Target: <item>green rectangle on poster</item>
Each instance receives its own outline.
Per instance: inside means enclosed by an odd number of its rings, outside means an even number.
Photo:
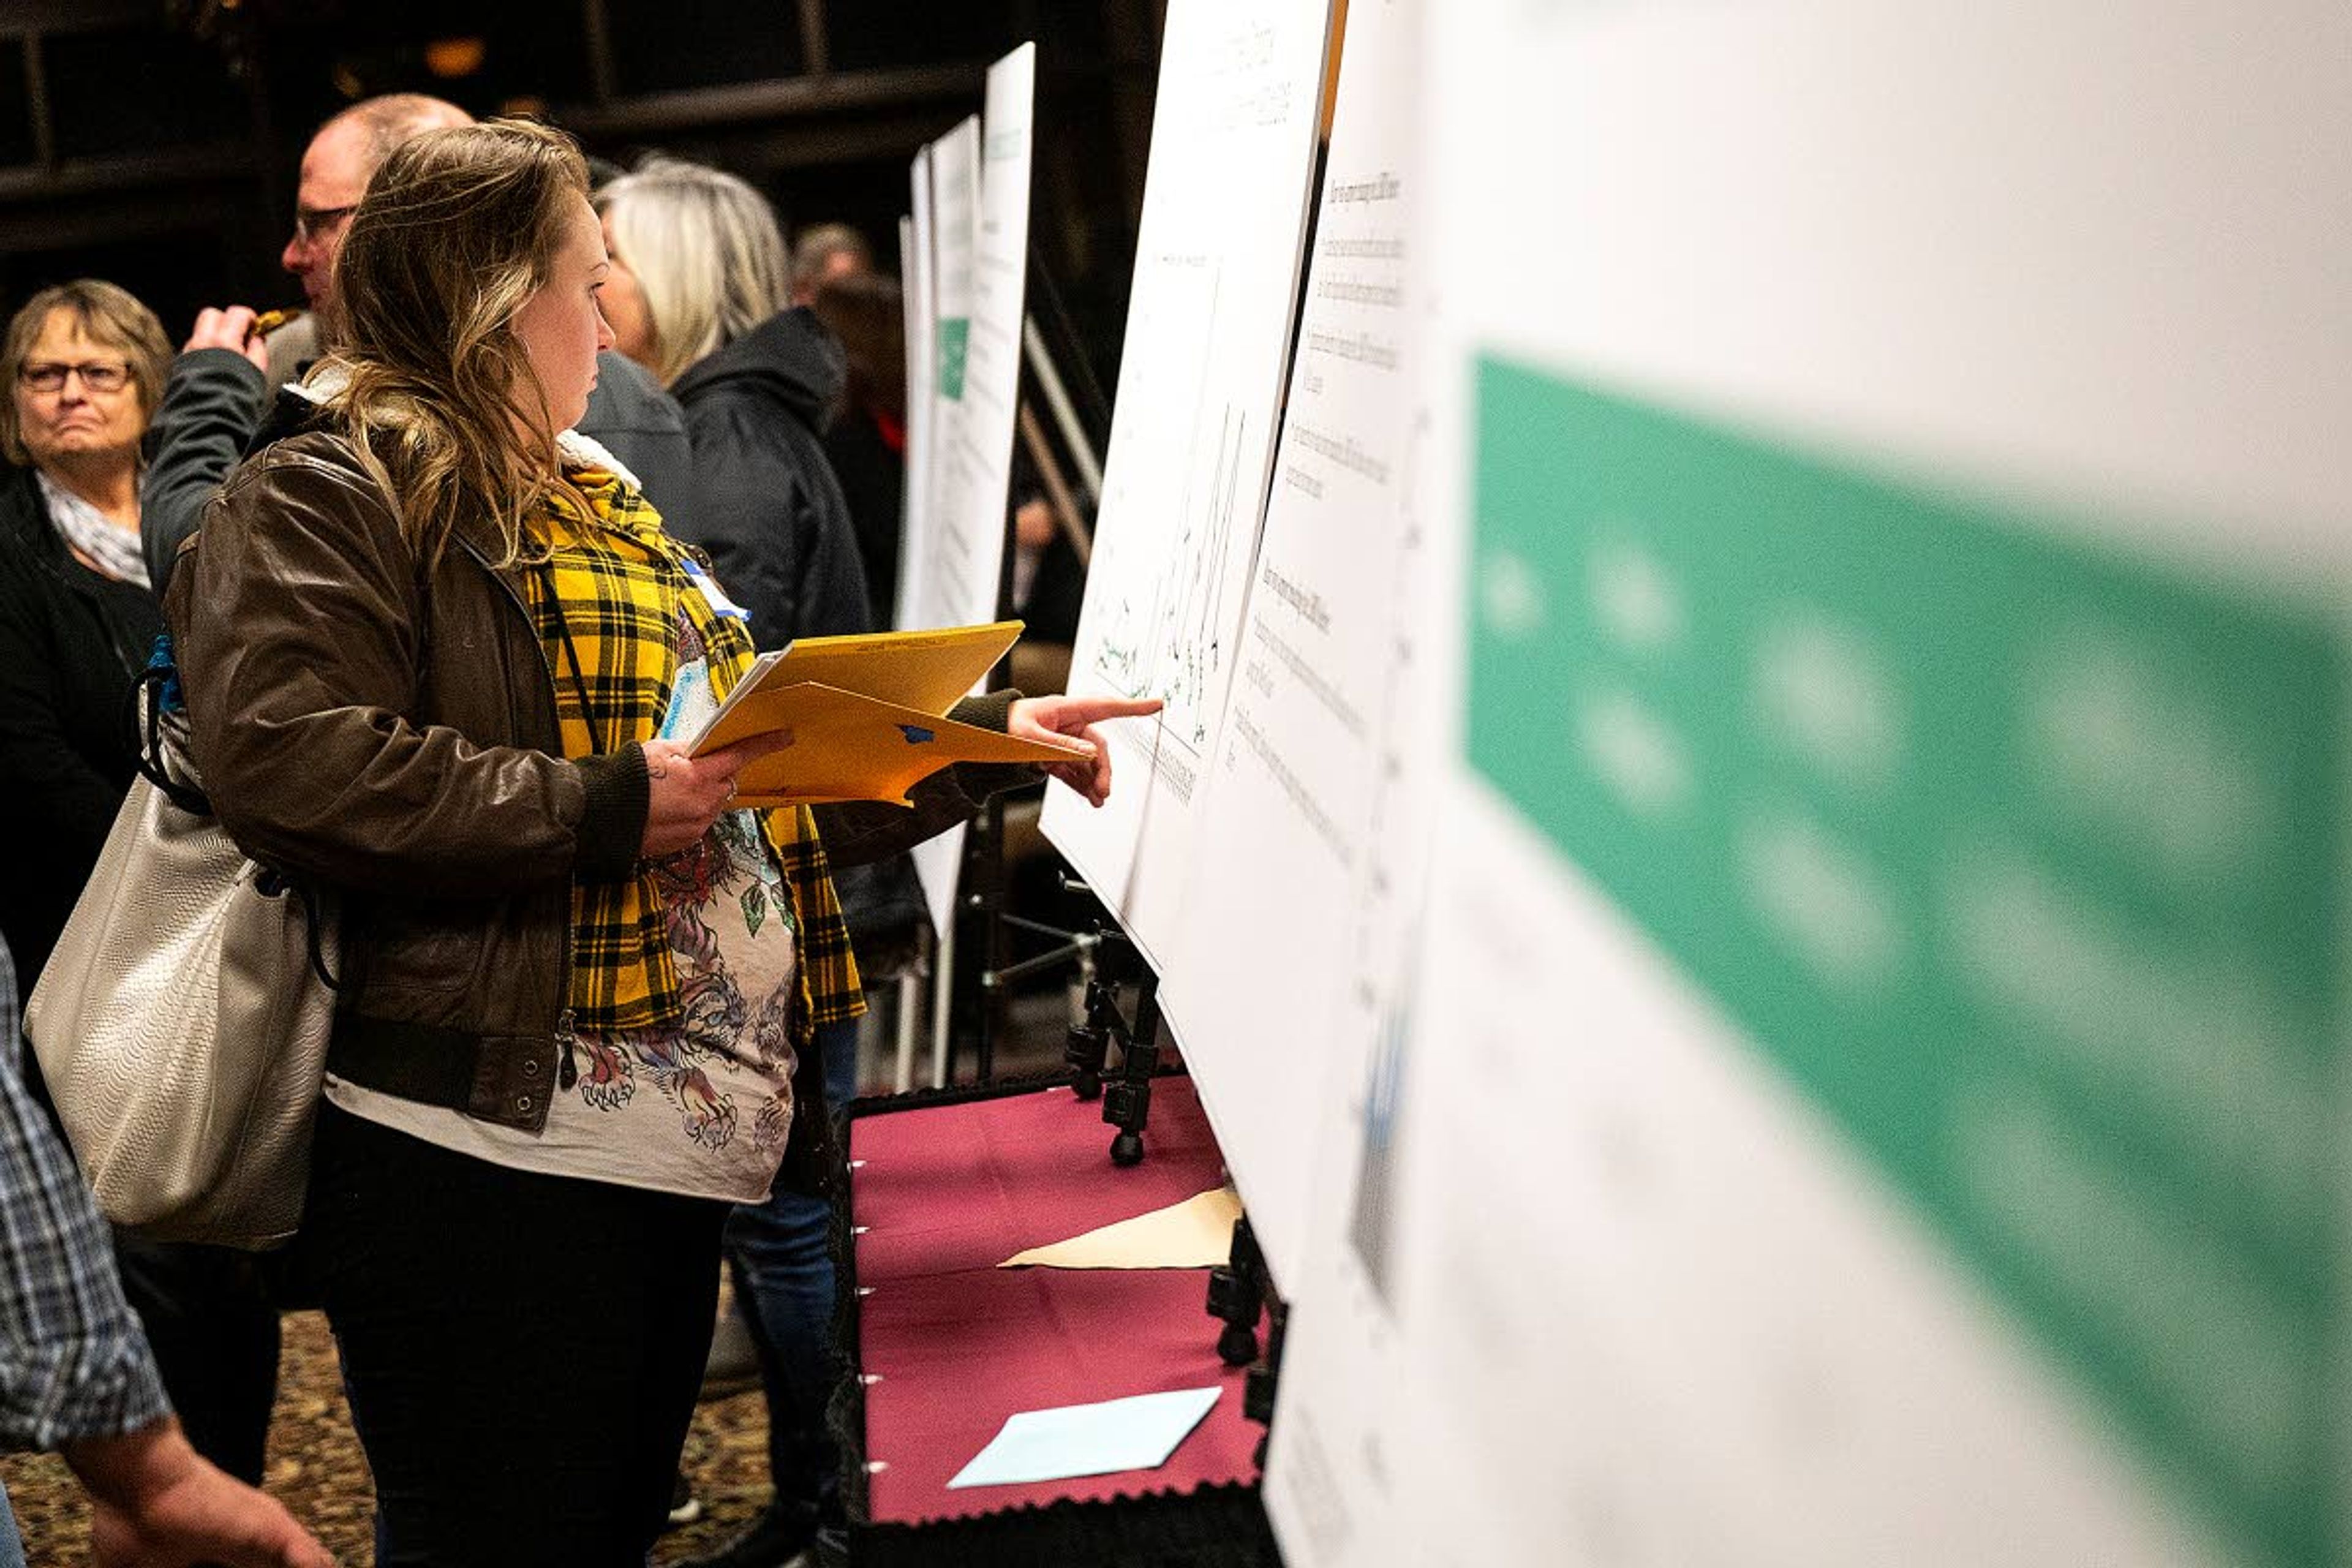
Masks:
[[[970,318],[945,318],[938,323],[938,374],[940,394],[951,400],[961,400],[964,389],[971,328]]]
[[[2336,1547],[2344,1013],[2340,1002],[2346,649],[2331,617],[2086,542],[2082,529],[1807,452],[1489,357],[1477,364],[1469,759],[1839,1124],[2189,1503],[2268,1563],[2331,1563]]]

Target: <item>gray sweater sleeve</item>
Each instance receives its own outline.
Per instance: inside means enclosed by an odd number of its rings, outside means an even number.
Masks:
[[[234,350],[209,348],[181,353],[173,363],[157,413],[146,436],[149,461],[141,483],[142,547],[152,588],[159,599],[165,590],[180,544],[198,529],[205,505],[241,458],[246,446],[260,425],[267,405],[268,384],[263,372]]]

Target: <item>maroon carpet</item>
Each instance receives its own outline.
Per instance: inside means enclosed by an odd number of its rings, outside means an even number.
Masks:
[[[1067,1089],[857,1117],[851,1123],[852,1190],[866,1425],[870,1519],[906,1523],[970,1516],[1033,1503],[1129,1496],[1254,1479],[1253,1452],[1262,1431],[1240,1415],[1242,1373],[1224,1368],[1214,1349],[1219,1323],[1204,1313],[1205,1270],[1094,1271],[995,1268],[1012,1254],[1179,1202],[1221,1182],[1222,1162],[1189,1079],[1156,1082],[1145,1161],[1129,1170],[1112,1166],[1098,1104],[1078,1102]],[[1214,1384],[1226,1390],[1216,1407],[1160,1468],[1035,1485],[947,1490],[946,1484],[1015,1412]]]

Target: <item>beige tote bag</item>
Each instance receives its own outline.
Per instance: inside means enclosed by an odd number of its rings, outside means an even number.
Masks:
[[[330,984],[338,952],[333,916],[295,894],[242,853],[207,809],[178,724],[149,720],[149,762],[124,801],[98,863],[26,1005],[26,1029],[80,1164],[109,1218],[147,1236],[262,1249],[290,1240],[301,1218],[311,1135],[335,1003]]]

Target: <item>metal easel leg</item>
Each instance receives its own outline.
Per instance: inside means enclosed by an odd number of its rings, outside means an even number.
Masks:
[[[952,981],[955,955],[954,920],[950,920],[936,944],[931,1001],[932,1050],[930,1083],[932,1088],[943,1088],[949,1083],[952,1022]]]
[[[903,1095],[914,1087],[916,1036],[923,1001],[922,977],[919,969],[910,969],[898,975],[896,984],[897,1007],[895,1039],[896,1047],[893,1090]]]

